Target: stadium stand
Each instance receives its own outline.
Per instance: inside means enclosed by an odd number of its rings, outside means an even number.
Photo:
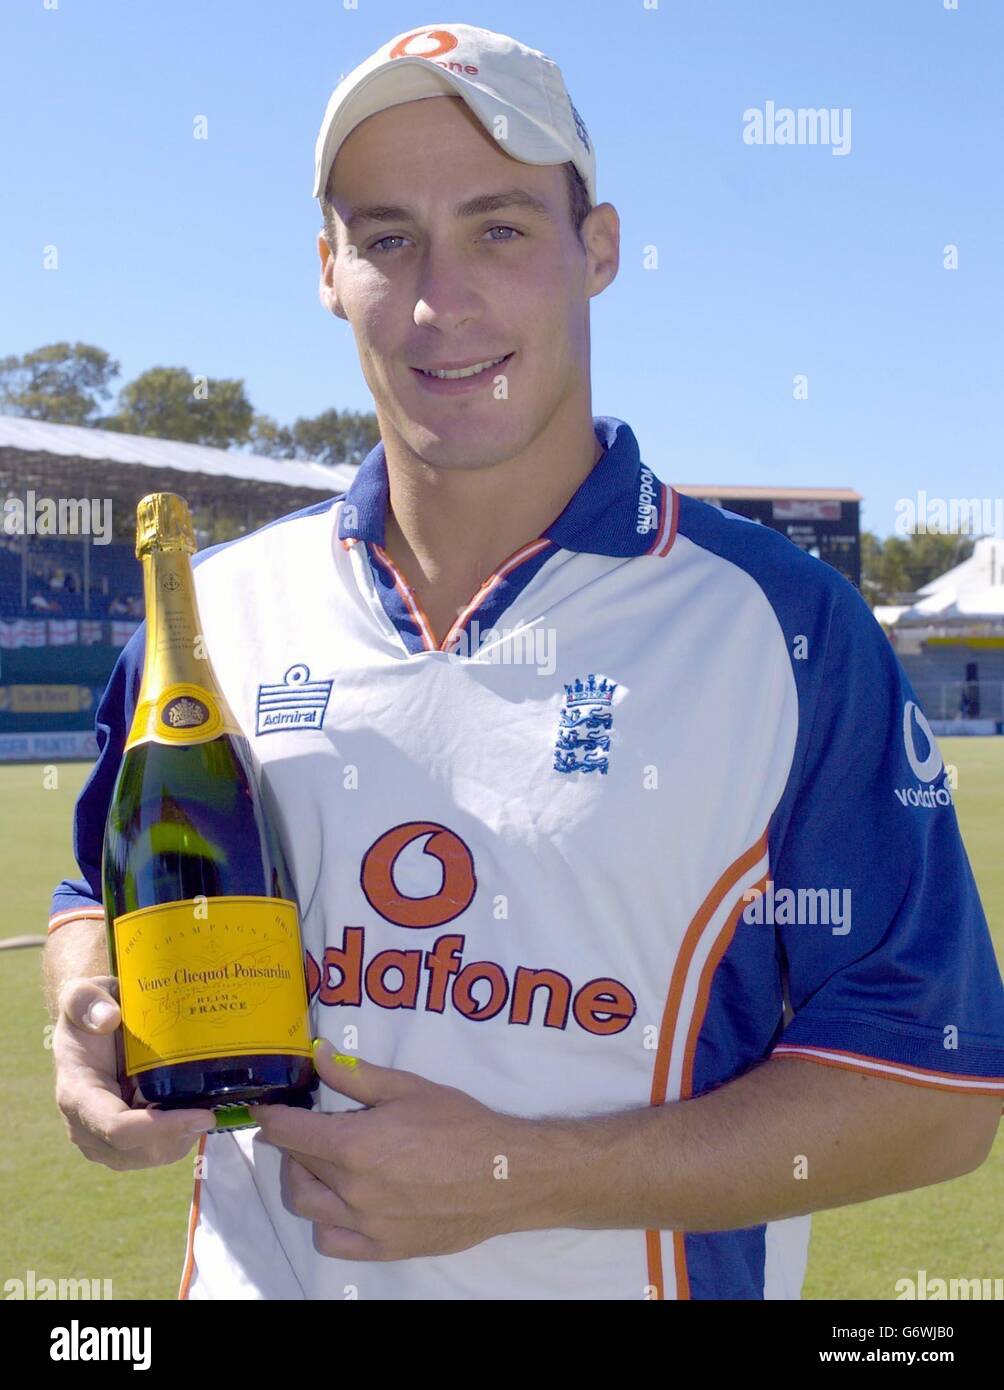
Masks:
[[[142,573],[134,554],[135,508],[141,497],[155,491],[177,492],[190,502],[199,548],[235,536],[348,487],[356,469],[346,464],[332,469],[315,463],[269,459],[233,451],[0,415],[0,495],[4,496],[0,548],[0,761],[36,757],[94,757],[93,712],[119,652],[143,618]],[[44,504],[65,504],[63,534],[48,534]]]

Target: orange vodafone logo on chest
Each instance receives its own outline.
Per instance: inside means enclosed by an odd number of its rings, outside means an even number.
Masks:
[[[572,1023],[593,1036],[611,1036],[627,1029],[638,1007],[634,996],[624,983],[612,977],[591,978],[577,987],[560,968],[518,965],[510,974],[499,962],[488,959],[465,961],[466,936],[458,932],[438,935],[430,947],[383,949],[366,960],[366,927],[345,926],[340,945],[327,945],[319,964],[306,952],[308,996],[326,1007],[362,1007],[365,1003],[389,1010],[405,1009],[444,1014],[449,1008],[475,1023],[501,1017],[509,1024],[564,1029]],[[475,901],[478,889],[474,855],[461,836],[440,823],[422,821],[395,826],[379,837],[364,854],[359,879],[368,904],[385,920],[408,931],[436,929],[462,915]],[[436,892],[419,897],[402,894],[395,883],[395,866],[402,852],[423,840],[422,850],[440,862],[443,882]],[[494,924],[500,935],[508,929],[504,920]]]
[[[472,75],[478,74],[480,69],[475,65],[452,60],[446,63],[438,60],[458,47],[459,40],[453,33],[444,29],[424,29],[410,33],[399,40],[390,51],[389,58],[414,57],[424,58],[450,70]]]
[[[393,828],[380,837],[369,849],[363,859],[360,882],[368,902],[384,918],[397,926],[417,928],[440,926],[460,915],[470,904],[476,894],[473,854],[460,837],[440,824],[429,822],[411,822]],[[394,866],[401,852],[427,835],[424,853],[438,859],[443,871],[442,887],[437,893],[419,898],[403,895],[397,889],[394,879]]]

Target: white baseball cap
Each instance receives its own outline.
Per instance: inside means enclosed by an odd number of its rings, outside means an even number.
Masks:
[[[459,95],[507,152],[520,161],[541,165],[573,162],[587,187],[591,206],[596,204],[595,154],[586,127],[572,103],[558,65],[543,54],[505,35],[463,23],[443,23],[411,30],[396,36],[348,74],[331,94],[316,143],[313,197],[323,195],[336,154],[352,130],[368,117],[397,104],[439,95]]]

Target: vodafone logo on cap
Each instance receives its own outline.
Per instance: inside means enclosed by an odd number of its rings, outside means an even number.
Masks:
[[[392,59],[404,56],[418,56],[428,58],[435,58],[453,50],[459,42],[456,36],[446,30],[440,29],[419,30],[405,36],[395,44],[389,55]]]
[[[462,64],[455,60],[448,62],[436,61],[458,47],[459,41],[456,35],[445,29],[424,29],[407,34],[395,43],[389,54],[390,59],[405,57],[419,57],[435,62],[440,66],[472,75],[479,73],[479,68],[472,64]]]

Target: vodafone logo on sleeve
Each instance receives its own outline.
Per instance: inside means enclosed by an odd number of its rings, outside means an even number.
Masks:
[[[925,807],[931,808],[953,803],[948,786],[935,789],[928,785],[937,779],[944,769],[944,763],[933,732],[928,721],[914,700],[905,703],[903,719],[903,738],[907,760],[920,786],[895,788],[895,795],[904,806]],[[921,735],[921,745],[918,750],[917,731]]]

